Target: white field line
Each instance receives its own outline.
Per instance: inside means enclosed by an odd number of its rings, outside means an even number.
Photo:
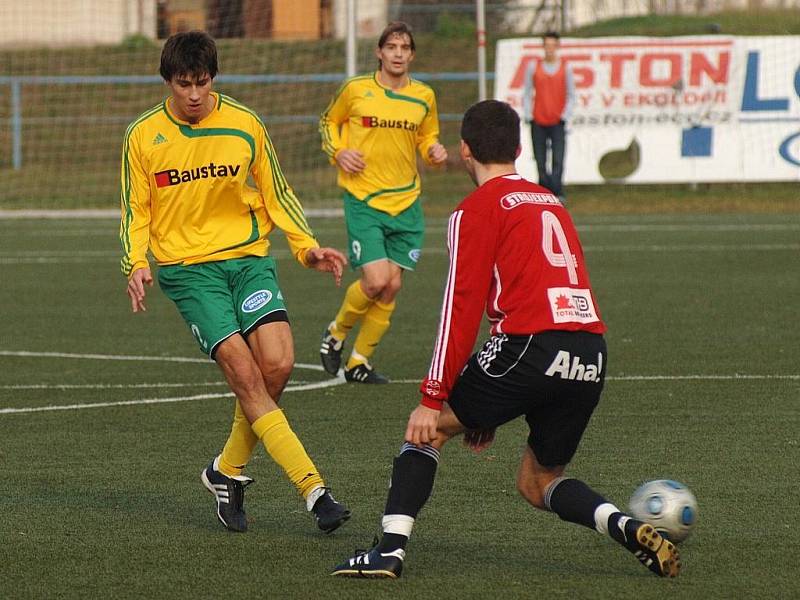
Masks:
[[[14,351],[0,350],[0,356],[6,356],[36,358],[58,358],[81,359],[100,360],[123,361],[143,361],[166,362],[191,363],[215,364],[210,358],[203,358],[164,356],[121,355],[89,354],[50,352]],[[296,368],[318,371],[325,371],[321,365],[304,363],[295,363]]]
[[[229,398],[233,397],[233,393],[219,393],[217,394],[204,394],[164,398],[157,398],[110,402],[61,405],[53,405],[37,407],[6,408],[0,409],[0,415],[85,409],[172,403],[211,399]],[[666,375],[644,376],[608,376],[606,381],[667,381],[690,380],[758,380],[779,379],[800,380],[800,375],[762,375],[735,374],[731,375],[700,375],[670,376]],[[284,391],[289,392],[317,389],[345,384],[344,378],[338,377],[323,381],[287,387]],[[419,384],[419,379],[395,380],[389,383],[398,384]]]
[[[96,389],[100,390],[109,389],[139,389],[162,388],[186,388],[215,387],[228,387],[226,382],[215,381],[217,382],[172,382],[129,384],[28,384],[0,385],[0,390],[61,390],[82,389],[91,390]],[[310,382],[306,380],[291,380],[290,384],[305,384]]]
[[[625,232],[733,232],[760,231],[795,231],[800,230],[800,224],[774,223],[752,224],[743,223],[739,224],[647,224],[621,223],[619,224],[589,224],[577,226],[580,231]]]
[[[167,398],[158,398],[124,401],[33,407],[11,408],[0,409],[0,414],[13,414],[61,410],[75,410],[89,408],[95,408],[190,401],[206,399],[232,397],[231,393],[205,394]],[[0,351],[0,356],[8,356],[38,358],[58,358],[100,360],[131,361],[150,361],[212,364],[211,359],[184,357],[168,357],[124,355],[85,354],[52,352],[8,351]],[[345,383],[344,378],[335,378],[317,382],[298,382],[294,385],[287,386],[284,392],[290,392],[323,388]],[[302,363],[295,363],[295,367],[323,372],[321,365]],[[137,384],[142,387],[152,387],[160,384]],[[15,386],[3,386],[3,389],[20,389]],[[217,381],[210,385],[218,385]]]
[[[62,405],[53,405],[37,407],[7,408],[0,409],[0,415],[7,414],[14,414],[68,410],[72,410],[153,404],[174,403],[209,399],[232,398],[234,394],[230,393],[204,394],[164,398],[155,398],[124,401]],[[286,387],[283,392],[291,392],[324,388],[344,384],[345,380],[339,377],[328,380],[300,385]]]
[[[588,245],[583,247],[586,253],[616,252],[733,252],[756,251],[800,251],[800,243],[785,243],[783,244],[637,244],[615,245]],[[119,258],[119,253],[101,253],[97,252],[83,253],[81,251],[65,252],[63,256],[54,255],[44,256],[39,252],[34,251],[27,253],[0,253],[0,265],[28,264],[32,265],[43,264],[74,264],[89,263],[96,264],[99,258]],[[441,247],[431,247],[423,250],[423,255],[439,255],[446,254],[447,250]],[[270,253],[277,258],[285,258],[289,256],[289,251],[279,249]]]

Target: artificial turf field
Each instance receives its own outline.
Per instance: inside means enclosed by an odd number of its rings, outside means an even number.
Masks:
[[[599,306],[608,325],[609,363],[606,390],[570,470],[623,507],[634,488],[645,479],[668,477],[685,482],[697,495],[701,511],[696,531],[681,547],[685,570],[677,580],[659,580],[609,539],[528,507],[515,491],[514,476],[526,432],[520,420],[500,429],[494,447],[477,456],[453,443],[444,450],[433,496],[421,515],[409,546],[405,573],[399,581],[346,580],[329,577],[328,570],[358,547],[367,548],[378,528],[391,466],[430,357],[446,268],[443,219],[430,219],[426,249],[417,272],[406,278],[392,327],[373,362],[395,382],[378,388],[331,384],[316,368],[319,336],[342,297],[328,278],[291,263],[280,235],[273,234],[283,290],[292,321],[298,365],[281,405],[337,497],[353,509],[352,521],[329,537],[319,533],[289,483],[259,447],[247,473],[257,480],[245,497],[251,527],[247,535],[228,534],[215,520],[212,500],[197,475],[225,441],[233,406],[215,366],[204,359],[174,308],[155,287],[149,294],[147,314],[131,315],[118,266],[117,224],[109,220],[0,220],[0,598],[557,598],[795,598],[800,592],[795,574],[800,463],[800,327],[796,324],[800,284],[800,214],[581,216],[577,218]],[[344,247],[343,226],[338,219],[311,219],[322,243]],[[69,409],[20,412],[47,406]]]

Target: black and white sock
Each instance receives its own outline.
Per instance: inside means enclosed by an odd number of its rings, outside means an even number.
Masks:
[[[416,517],[430,496],[433,487],[440,452],[428,444],[420,448],[409,443],[403,443],[400,455],[394,459],[389,493],[382,521],[382,526],[384,534],[378,548],[382,553],[404,547],[411,533]]]
[[[614,536],[610,530],[612,514],[615,518],[613,523],[615,527],[620,516],[624,516],[616,506],[578,479],[561,477],[554,480],[547,488],[545,492],[545,503],[548,509],[555,513],[563,520],[579,524],[604,534]]]

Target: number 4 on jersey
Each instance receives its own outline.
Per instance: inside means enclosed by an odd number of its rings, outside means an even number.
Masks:
[[[575,255],[571,253],[567,239],[562,226],[556,215],[548,210],[541,213],[542,225],[542,246],[543,252],[548,261],[553,267],[562,268],[566,268],[569,278],[570,285],[578,285],[579,281],[577,271],[577,259]],[[558,246],[559,252],[555,252],[553,244],[554,238]]]

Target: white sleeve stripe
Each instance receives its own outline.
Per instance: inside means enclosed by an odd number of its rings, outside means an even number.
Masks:
[[[502,328],[503,321],[506,317],[505,312],[500,309],[499,302],[502,291],[502,284],[498,267],[496,263],[495,263],[493,271],[494,271],[494,277],[496,284],[496,294],[493,302],[493,306],[497,314],[500,315],[497,320],[496,327],[496,333],[503,333]]]
[[[449,292],[449,272],[452,267],[452,261],[448,268],[448,278],[445,287],[440,315],[440,319],[437,330],[437,336],[435,341],[433,354],[428,374],[428,378],[433,379],[439,379],[434,376],[438,362],[438,358],[441,350],[442,332],[443,323],[445,318],[447,299]],[[452,231],[453,221],[455,217],[455,212],[448,220],[447,240],[448,250],[452,257]]]
[[[448,276],[440,318],[439,331],[428,376],[432,379],[442,381],[448,340],[452,315],[452,308],[457,269],[458,253],[458,246],[460,231],[460,222],[464,211],[456,211],[450,218],[448,229],[448,243],[451,257]]]
[[[429,378],[437,380],[441,380],[441,374],[443,370],[444,355],[446,355],[446,332],[450,330],[448,324],[452,292],[452,279],[456,266],[454,258],[455,249],[453,236],[455,223],[460,213],[458,212],[451,215],[448,224],[448,247],[451,258],[448,271],[448,276],[443,299],[437,338],[432,361],[429,371]]]
[[[451,264],[449,265],[448,278],[442,310],[441,319],[442,323],[440,333],[440,338],[438,343],[439,349],[439,355],[436,367],[436,379],[440,381],[443,377],[445,360],[447,352],[448,341],[452,316],[452,308],[456,279],[458,255],[458,249],[460,230],[460,221],[464,211],[459,211],[453,215],[449,229],[449,245],[451,257]]]

